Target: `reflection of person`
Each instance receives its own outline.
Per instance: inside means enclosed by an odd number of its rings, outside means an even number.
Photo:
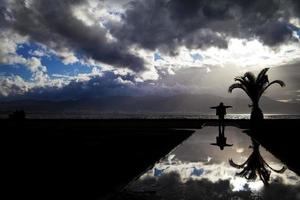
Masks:
[[[225,127],[224,120],[226,113],[226,109],[228,108],[232,108],[232,106],[224,106],[223,102],[222,102],[217,106],[211,107],[211,109],[216,109],[216,115],[218,116],[219,120],[219,133],[221,133],[224,137],[224,131]]]
[[[225,146],[226,147],[233,146],[233,144],[227,144],[227,138],[223,135],[225,134],[221,134],[219,131],[219,136],[216,137],[216,143],[211,143],[211,145],[215,145],[220,147],[221,150],[223,150]]]

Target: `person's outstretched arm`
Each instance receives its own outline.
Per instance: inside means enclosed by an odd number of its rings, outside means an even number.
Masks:
[[[218,107],[216,106],[212,107],[209,108],[213,109],[216,109]]]
[[[224,106],[227,108],[232,108],[232,106]]]

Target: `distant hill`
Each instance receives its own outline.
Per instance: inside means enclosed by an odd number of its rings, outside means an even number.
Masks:
[[[27,100],[0,102],[0,112],[5,113],[19,109],[23,109],[27,112],[48,112],[52,113],[71,112],[198,112],[204,114],[211,114],[215,112],[208,107],[218,105],[221,101],[228,105],[232,105],[234,107],[228,112],[233,113],[249,113],[251,108],[247,107],[250,103],[249,99],[237,98],[225,98],[207,94],[200,95],[182,94],[178,95],[165,97],[161,96],[145,96],[141,97],[123,96],[106,97],[94,99],[86,99],[62,101],[49,101]],[[266,97],[261,98],[261,107],[265,113],[274,114],[300,114],[300,103],[285,103],[276,101]]]

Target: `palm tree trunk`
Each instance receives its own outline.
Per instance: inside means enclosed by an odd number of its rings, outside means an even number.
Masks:
[[[262,121],[263,121],[264,118],[263,113],[259,106],[258,102],[254,102],[253,104],[250,120],[252,120],[250,121],[254,123],[258,123]]]

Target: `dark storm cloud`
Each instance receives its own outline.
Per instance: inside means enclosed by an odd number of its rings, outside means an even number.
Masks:
[[[118,67],[127,67],[135,71],[140,71],[144,69],[144,64],[143,59],[129,53],[128,48],[121,43],[110,42],[105,38],[106,30],[97,25],[91,26],[86,26],[84,23],[73,16],[71,11],[71,7],[86,2],[83,0],[67,0],[63,1],[59,0],[40,0],[38,1],[33,1],[30,6],[26,6],[26,3],[22,1],[16,1],[9,4],[8,8],[4,14],[2,12],[2,17],[1,21],[5,21],[7,27],[11,28],[23,35],[28,35],[32,41],[39,42],[57,50],[67,47],[85,53],[86,57],[91,57],[96,60]],[[2,6],[1,10],[5,9]]]
[[[286,41],[289,39],[292,39],[291,35],[292,33],[291,28],[289,28],[288,24],[284,22],[271,22],[263,25],[264,26],[257,27],[256,34],[263,40],[265,44],[272,46],[273,46],[279,43],[279,42]]]
[[[245,38],[247,39],[257,37],[267,45],[274,46],[286,41],[292,37],[292,30],[288,28],[288,19],[296,13],[299,8],[299,1],[260,0],[245,1],[241,0],[190,0],[186,1],[176,0],[151,0],[147,1],[134,1],[123,17],[124,23],[121,27],[112,27],[111,31],[115,37],[130,44],[137,44],[144,48],[153,50],[157,48],[169,51],[171,54],[176,52],[177,45],[184,45],[190,48],[203,48],[213,46],[226,48],[228,38],[232,37]]]
[[[291,6],[293,6],[295,15],[298,15],[296,16],[300,17],[300,1],[298,0],[292,0],[293,5]]]
[[[299,0],[282,1],[278,0],[254,0],[250,1],[238,0],[189,0],[185,1],[179,0],[134,0],[128,4],[127,10],[122,15],[122,23],[107,22],[106,26],[110,32],[119,41],[115,42],[108,41],[106,37],[107,30],[97,25],[87,26],[72,14],[71,8],[76,5],[85,4],[87,0],[41,0],[32,2],[29,7],[25,1],[0,1],[0,27],[11,28],[23,35],[28,35],[32,41],[39,42],[57,50],[67,47],[78,52],[82,52],[88,57],[118,67],[127,67],[135,71],[140,71],[144,69],[144,60],[128,51],[129,45],[136,44],[142,48],[154,50],[158,48],[163,52],[176,55],[177,47],[183,45],[189,48],[203,48],[214,46],[221,48],[226,48],[228,39],[232,37],[245,38],[247,39],[257,37],[267,45],[275,46],[292,38],[292,30],[288,25],[288,18],[293,17],[299,17]],[[113,1],[112,5],[118,4],[118,1]]]
[[[210,46],[226,47],[227,41],[216,33],[208,29],[199,29],[199,27],[205,28],[204,24],[206,19],[205,16],[191,13],[189,3],[183,5],[183,10],[188,13],[186,14],[171,9],[172,2],[168,2],[163,0],[158,0],[154,1],[136,1],[130,4],[131,6],[124,15],[124,24],[120,27],[112,27],[111,31],[113,35],[122,41],[125,41],[129,44],[137,44],[144,48],[154,50],[159,47],[163,51],[175,54],[177,46],[181,45],[185,45],[189,47],[198,48]],[[183,16],[174,15],[176,13]]]

